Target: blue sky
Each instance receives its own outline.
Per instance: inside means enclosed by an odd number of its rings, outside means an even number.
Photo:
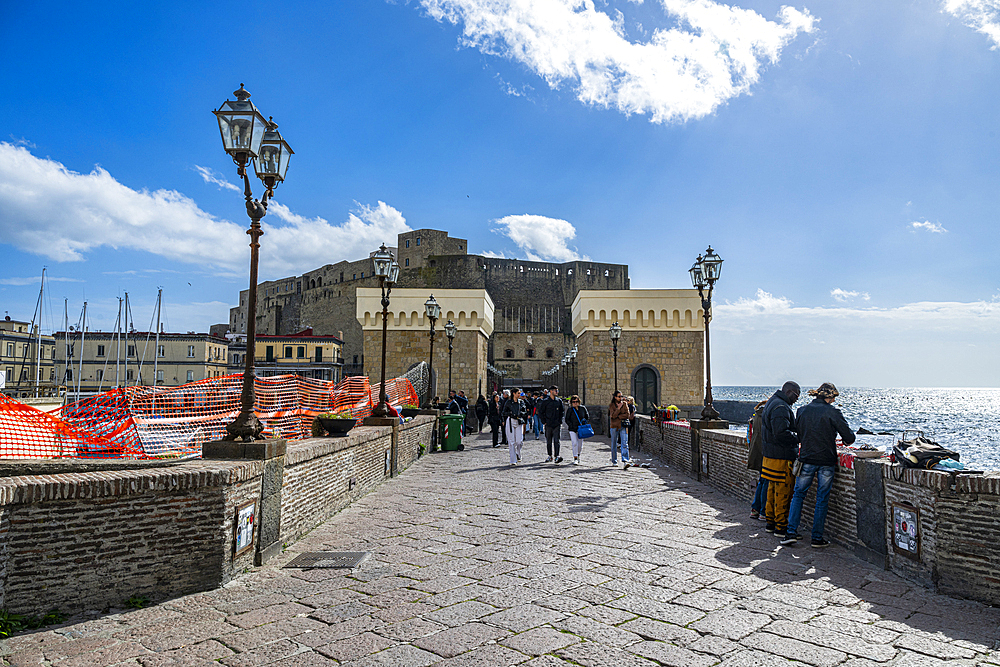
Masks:
[[[0,306],[14,318],[31,319],[42,265],[53,279],[43,325],[61,329],[64,296],[75,323],[84,297],[90,302],[92,328],[112,328],[122,291],[129,290],[136,327],[148,327],[157,286],[163,286],[167,328],[199,331],[224,320],[246,282],[245,216],[232,164],[223,152],[212,111],[243,82],[264,114],[273,116],[296,153],[265,222],[261,278],[293,274],[364,253],[404,228],[432,227],[469,239],[470,251],[563,261],[577,256],[629,264],[633,287],[685,287],[691,260],[711,242],[725,260],[713,325],[713,369],[716,384],[773,384],[785,379],[869,386],[997,386],[1000,278],[994,258],[1000,155],[996,113],[1000,80],[1000,2],[993,0],[743,2],[731,6],[704,0],[486,2],[482,0],[369,1],[347,3],[36,3],[6,4],[0,52],[5,63],[0,111]]]

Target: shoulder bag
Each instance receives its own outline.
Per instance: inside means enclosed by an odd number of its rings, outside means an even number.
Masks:
[[[579,425],[578,424],[577,434],[579,438],[584,439],[591,437],[595,435],[594,429],[590,424],[588,420],[581,420],[577,411],[574,407],[573,409],[575,415],[576,414]]]

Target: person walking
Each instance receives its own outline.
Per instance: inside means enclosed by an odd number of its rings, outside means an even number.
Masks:
[[[502,421],[501,413],[502,407],[501,396],[494,391],[488,409],[488,419],[491,427],[492,443],[493,448],[498,447],[502,428]]]
[[[501,395],[500,404],[501,424],[500,431],[502,440],[501,444],[507,447],[508,443],[507,432],[505,426],[504,420],[502,416],[504,407],[511,397],[511,393],[509,389],[503,389]]]
[[[534,391],[528,405],[531,416],[531,423],[533,432],[537,441],[540,437],[544,432],[543,420],[538,411],[538,405],[544,399],[539,391]]]
[[[797,383],[788,380],[768,401],[764,408],[762,423],[762,447],[763,453],[762,476],[768,480],[767,499],[765,506],[766,531],[784,537],[786,532],[793,484],[792,467],[798,452],[798,438],[795,431],[795,417],[790,407],[799,399],[800,388]]]
[[[548,388],[548,396],[537,404],[536,412],[541,418],[544,428],[544,432],[546,439],[547,462],[561,463],[563,459],[560,455],[560,432],[565,410],[562,400],[558,398],[558,388],[555,384]]]
[[[620,446],[622,458],[623,469],[628,469],[631,465],[628,447],[628,426],[631,413],[627,404],[623,399],[621,391],[615,391],[608,409],[612,452],[611,461],[613,465],[617,465],[617,454]]]
[[[455,391],[449,391],[449,398],[446,409],[448,410],[449,414],[462,414],[461,404],[457,399],[457,395]]]
[[[780,544],[791,546],[799,540],[798,530],[804,498],[816,477],[818,481],[811,535],[811,546],[815,548],[827,547],[829,543],[823,536],[830,492],[838,464],[836,437],[840,435],[845,445],[853,444],[856,439],[841,411],[833,406],[839,392],[833,383],[824,383],[818,388],[808,392],[815,400],[797,410],[796,429],[801,443],[798,458],[801,463],[801,471],[796,479],[791,502],[786,536]]]
[[[582,444],[583,440],[579,437],[578,432],[579,427],[584,423],[589,422],[589,414],[585,406],[582,406],[578,395],[571,395],[569,408],[566,412],[566,416],[565,421],[568,427],[573,457],[573,462],[576,466],[580,464],[582,453]]]
[[[483,426],[488,416],[489,407],[486,398],[481,394],[480,394],[475,405],[475,413],[478,423],[478,432],[481,434],[483,430]]]
[[[527,406],[519,389],[513,389],[509,400],[504,404],[501,415],[503,419],[504,427],[509,445],[510,465],[517,465],[521,460],[521,453],[527,415]]]

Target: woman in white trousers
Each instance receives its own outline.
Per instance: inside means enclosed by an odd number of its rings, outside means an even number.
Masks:
[[[522,420],[527,414],[527,407],[519,390],[513,389],[509,398],[502,409],[502,416],[509,446],[510,465],[517,465],[521,460],[521,453],[525,426]]]

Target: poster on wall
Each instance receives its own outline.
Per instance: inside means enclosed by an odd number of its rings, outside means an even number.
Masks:
[[[900,554],[915,560],[919,559],[919,509],[910,505],[893,503],[893,550]]]
[[[234,556],[238,556],[253,546],[255,521],[255,515],[256,503],[252,501],[236,509]]]

